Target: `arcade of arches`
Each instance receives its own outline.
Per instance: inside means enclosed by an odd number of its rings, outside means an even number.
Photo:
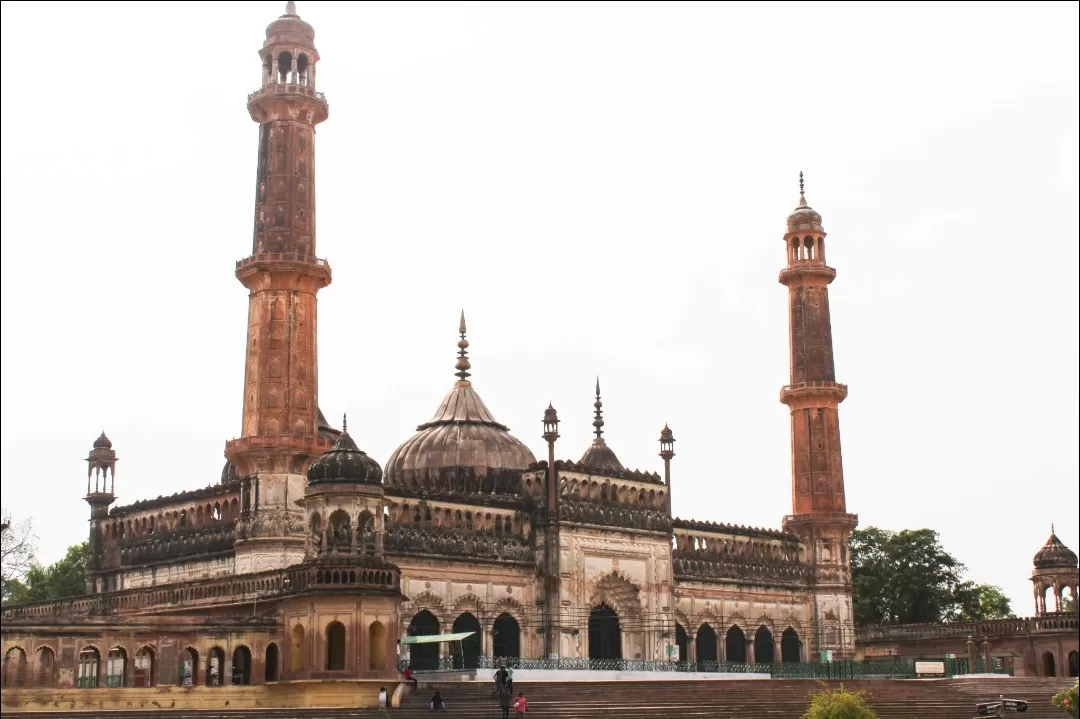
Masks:
[[[723,643],[719,641],[717,633],[710,624],[704,623],[697,630],[693,637],[689,636],[681,623],[676,623],[676,638],[680,658],[699,663],[719,662],[768,664],[777,662],[790,663],[803,661],[803,643],[796,629],[788,626],[778,637],[764,624],[756,629],[750,641],[739,624],[732,624],[725,634]]]
[[[437,643],[415,644],[408,645],[408,663],[415,670],[428,670],[440,667],[440,651],[447,651],[455,668],[473,669],[478,666],[480,657],[489,655],[498,658],[521,658],[522,635],[518,619],[506,612],[502,612],[487,624],[487,632],[474,613],[466,611],[457,615],[445,633],[473,633],[470,637],[451,645],[441,645]],[[441,622],[429,609],[422,609],[411,618],[407,630],[407,636],[429,636],[443,633]]]

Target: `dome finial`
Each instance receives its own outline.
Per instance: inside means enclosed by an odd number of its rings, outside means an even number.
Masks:
[[[347,413],[343,413],[342,432],[347,432]]]
[[[1051,533],[1052,535],[1056,534],[1054,524],[1052,521],[1051,529]]]
[[[296,4],[291,0],[289,0],[286,5],[286,11],[285,11],[287,15],[296,15]]]
[[[799,173],[799,188],[800,196],[799,203],[798,207],[808,207],[805,197],[804,175],[801,170]]]
[[[595,418],[592,424],[595,429],[595,433],[597,440],[602,440],[604,421],[602,417],[602,403],[600,393],[599,379],[597,375],[595,392],[596,398],[594,403],[595,413]]]
[[[457,383],[461,386],[468,386],[471,384],[468,379],[470,375],[471,364],[467,356],[467,350],[469,343],[466,337],[466,323],[463,309],[462,309],[459,324],[459,330],[460,338],[457,344],[459,351],[459,355],[455,367],[457,371],[455,374],[459,379]]]

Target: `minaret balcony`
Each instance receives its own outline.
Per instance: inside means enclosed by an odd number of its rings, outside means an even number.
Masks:
[[[299,253],[278,252],[276,253],[260,253],[252,255],[236,262],[236,275],[242,282],[245,276],[262,272],[279,273],[296,273],[316,278],[320,287],[328,286],[332,280],[332,274],[330,266],[327,260],[313,256]]]
[[[829,284],[836,278],[836,270],[817,260],[794,260],[779,273],[778,283],[788,286],[813,285]]]
[[[812,381],[787,385],[782,388],[780,394],[780,402],[793,407],[797,406],[834,406],[845,400],[849,390],[846,385],[841,383],[824,381]]]
[[[324,93],[318,92],[310,87],[293,83],[273,83],[265,86],[248,95],[248,102],[249,104],[261,97],[271,95],[276,97],[292,95],[312,98],[322,102],[326,102]]]

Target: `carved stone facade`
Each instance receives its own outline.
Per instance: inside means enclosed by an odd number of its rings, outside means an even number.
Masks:
[[[460,321],[455,381],[434,414],[389,457],[384,470],[342,430],[331,428],[318,407],[316,294],[331,278],[328,264],[315,256],[314,127],[328,117],[327,100],[315,90],[314,32],[290,6],[268,29],[262,57],[264,85],[249,97],[248,110],[260,126],[253,255],[237,263],[236,275],[250,294],[241,436],[226,443],[227,463],[216,485],[111,509],[116,456],[103,433],[90,455],[91,554],[85,598],[4,609],[4,644],[31,653],[48,647],[51,683],[99,685],[98,671],[122,683],[263,682],[393,676],[399,639],[412,634],[474,632],[462,645],[415,644],[409,658],[418,669],[436,666],[441,659],[474,666],[480,655],[573,659],[766,663],[854,656],[847,536],[856,520],[846,512],[837,409],[847,390],[834,379],[827,286],[836,272],[824,265],[824,230],[805,200],[787,222],[788,265],[780,279],[789,287],[792,375],[781,396],[791,410],[793,511],[779,531],[672,518],[670,498],[674,435],[665,425],[660,437],[664,474],[627,470],[604,435],[599,381],[593,406],[595,437],[577,462],[554,459],[559,420],[553,406],[543,414],[547,459],[537,462],[531,450],[494,417],[472,384],[464,315]],[[114,672],[107,655],[115,648],[123,656]]]

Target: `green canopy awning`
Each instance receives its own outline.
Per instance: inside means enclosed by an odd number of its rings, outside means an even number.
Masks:
[[[401,639],[399,644],[421,644],[460,641],[476,633],[474,631],[449,634],[408,636]]]

